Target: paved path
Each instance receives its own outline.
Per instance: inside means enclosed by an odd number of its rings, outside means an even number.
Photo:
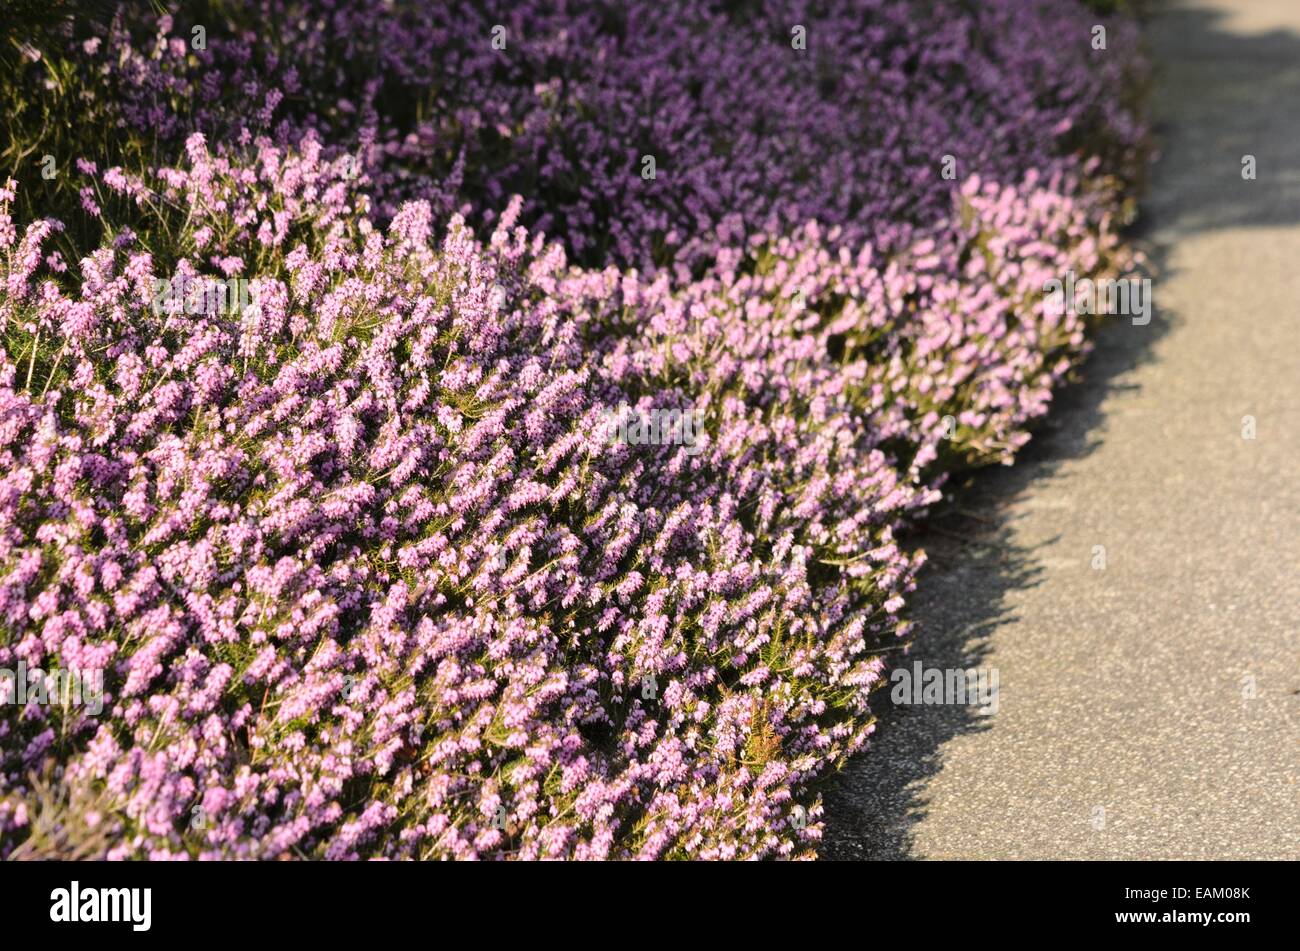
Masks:
[[[887,714],[874,747],[848,766],[827,792],[827,858],[1300,858],[1300,273],[1300,3],[1295,0],[1181,0],[1150,25],[1151,45],[1160,70],[1153,100],[1163,159],[1155,165],[1144,207],[1146,238],[1156,247],[1155,318],[1147,328],[1115,323],[1103,330],[1084,382],[1065,393],[1049,422],[1014,468],[979,475],[962,506],[984,520],[950,513],[922,541],[937,563],[924,575],[916,609],[924,630],[914,655],[928,665],[997,667],[1001,686],[998,713],[986,717],[956,706],[897,708]],[[1245,153],[1257,156],[1258,180],[1242,181],[1241,162]],[[1245,416],[1256,418],[1256,439],[1241,437]],[[1097,545],[1105,546],[1106,568],[1091,567]]]

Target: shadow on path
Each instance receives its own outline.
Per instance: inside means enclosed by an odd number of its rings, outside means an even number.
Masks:
[[[1149,50],[1157,71],[1152,107],[1157,145],[1164,157],[1152,168],[1153,192],[1144,198],[1140,228],[1133,236],[1150,256],[1156,306],[1150,326],[1134,327],[1125,319],[1113,319],[1095,337],[1096,349],[1080,372],[1081,379],[1063,390],[1012,468],[981,471],[947,487],[954,496],[907,540],[931,555],[910,606],[919,628],[911,652],[899,657],[905,667],[920,659],[925,667],[968,668],[992,664],[991,634],[1016,618],[1007,603],[1007,592],[1039,586],[1045,573],[1036,548],[1017,547],[1005,508],[1015,502],[1032,505],[1028,490],[1049,479],[1066,462],[1089,455],[1106,436],[1106,403],[1113,394],[1138,385],[1130,381],[1135,369],[1155,360],[1159,339],[1183,329],[1176,315],[1160,311],[1159,283],[1167,279],[1172,241],[1188,234],[1232,226],[1294,225],[1300,222],[1300,167],[1285,140],[1259,131],[1269,115],[1300,136],[1300,35],[1278,30],[1245,34],[1223,32],[1223,15],[1193,3],[1162,10]],[[997,716],[982,717],[973,706],[894,706],[885,686],[872,703],[881,721],[867,750],[825,783],[826,834],[820,854],[827,859],[904,859],[914,857],[914,825],[927,815],[926,782],[943,768],[943,745],[958,735],[997,729]],[[1206,87],[1193,115],[1163,115],[1164,91],[1196,73]],[[1228,180],[1249,152],[1271,175],[1247,188],[1212,187],[1211,182]]]

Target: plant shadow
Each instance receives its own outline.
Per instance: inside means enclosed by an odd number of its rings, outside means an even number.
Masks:
[[[1143,328],[1113,317],[1094,336],[1095,349],[1072,382],[1055,395],[1054,405],[1012,467],[971,473],[946,488],[949,499],[906,539],[929,554],[909,610],[919,629],[910,651],[899,656],[902,667],[971,668],[993,663],[992,634],[1016,617],[1006,595],[1042,584],[1046,570],[1037,551],[1051,540],[1027,547],[1016,542],[1009,509],[1068,462],[1090,455],[1106,436],[1107,399],[1119,391],[1136,387],[1134,370],[1159,359],[1157,343],[1167,334],[1184,330],[1185,323],[1159,307],[1159,284],[1170,278],[1175,243],[1187,234],[1230,227],[1300,224],[1300,172],[1294,131],[1300,122],[1300,36],[1280,29],[1229,33],[1224,13],[1195,1],[1159,7],[1159,27],[1148,46],[1157,71],[1152,103],[1154,136],[1165,157],[1152,168],[1153,190],[1143,198],[1141,222],[1130,237],[1146,252],[1155,293],[1152,321]],[[820,852],[824,859],[907,859],[915,856],[915,826],[928,809],[927,782],[943,768],[943,747],[953,737],[997,729],[997,715],[984,716],[972,705],[893,705],[886,685],[873,697],[879,723],[868,747],[822,785],[826,824]],[[1270,172],[1267,187],[1231,187],[1247,153]],[[1236,8],[1234,17],[1252,12]]]

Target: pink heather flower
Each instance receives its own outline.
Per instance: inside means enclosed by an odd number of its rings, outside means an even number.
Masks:
[[[38,799],[30,779],[50,757],[96,799],[88,819],[108,835],[103,858],[753,858],[810,856],[822,833],[813,783],[870,738],[872,692],[887,671],[880,647],[910,631],[902,612],[923,558],[896,534],[938,501],[953,466],[1010,459],[1088,344],[1081,318],[1041,307],[1043,281],[1065,272],[1118,273],[1136,261],[1118,240],[1116,182],[1140,158],[1144,127],[1120,92],[1140,66],[1132,23],[1114,19],[1105,61],[1054,42],[1067,30],[1083,36],[1094,15],[1057,0],[995,0],[958,6],[833,0],[820,9],[816,57],[791,50],[783,12],[754,4],[749,19],[695,0],[632,0],[616,19],[529,0],[513,8],[509,59],[465,36],[491,36],[492,16],[457,0],[447,18],[411,19],[381,0],[332,5],[265,0],[243,11],[277,32],[276,50],[236,30],[211,32],[207,54],[194,53],[168,17],[127,9],[105,37],[68,50],[122,91],[113,119],[156,140],[163,168],[77,167],[81,213],[107,241],[63,262],[51,220],[16,220],[17,183],[0,186],[0,320],[27,351],[0,351],[0,660],[103,670],[103,711],[0,705],[0,859],[25,839]],[[640,415],[690,410],[699,442],[611,439],[600,421],[622,406]],[[158,290],[248,280],[248,308],[184,307]],[[1106,161],[1076,154],[1078,142],[1108,142]],[[961,142],[955,178],[939,168]]]

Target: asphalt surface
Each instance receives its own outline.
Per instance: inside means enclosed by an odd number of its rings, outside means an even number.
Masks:
[[[1144,240],[1153,250],[1155,317],[1145,328],[1117,318],[1098,336],[1098,350],[1013,468],[978,474],[962,501],[919,540],[933,557],[914,604],[922,632],[908,660],[931,666],[997,668],[1000,687],[996,714],[954,705],[887,707],[872,745],[826,789],[827,835],[821,854],[829,858],[1300,858],[1300,290],[1300,3],[1295,0],[1185,0],[1171,4],[1147,31],[1158,75],[1152,103],[1161,152],[1143,202]],[[1257,180],[1242,180],[1242,158],[1256,156]],[[1255,439],[1242,437],[1247,416],[1254,418]]]

